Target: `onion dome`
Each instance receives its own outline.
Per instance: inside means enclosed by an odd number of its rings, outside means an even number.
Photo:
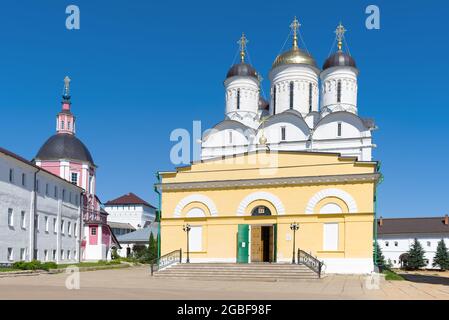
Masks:
[[[344,67],[352,67],[357,68],[356,65],[355,60],[348,54],[341,51],[337,51],[328,58],[326,60],[323,66],[323,70],[333,67],[339,67],[337,66]]]
[[[313,57],[308,53],[304,51],[298,47],[298,38],[297,34],[300,26],[299,21],[295,18],[290,26],[293,31],[293,47],[289,50],[277,56],[275,60],[272,65],[272,69],[283,65],[298,64],[303,64],[312,66],[316,68],[317,65]]]
[[[342,24],[340,23],[335,31],[337,39],[338,46],[338,50],[333,54],[327,58],[323,66],[323,70],[333,67],[350,67],[357,68],[356,63],[349,53],[343,52],[342,47],[343,40],[346,30]]]
[[[242,76],[258,78],[257,73],[257,71],[249,64],[242,62],[241,63],[233,65],[229,70],[225,78],[229,78],[235,76]]]
[[[228,71],[227,76],[226,74],[226,79],[234,76],[253,77],[257,79],[258,79],[258,74],[254,67],[253,67],[245,62],[245,56],[246,46],[249,41],[246,38],[244,33],[242,33],[242,35],[240,39],[237,43],[239,44],[240,48],[240,56],[241,60],[240,63],[233,65]]]
[[[89,151],[85,145],[77,138],[72,134],[62,133],[58,133],[49,138],[43,145],[38,152],[34,160],[59,160],[63,159],[76,160],[83,162],[89,162],[94,165],[93,159]]]

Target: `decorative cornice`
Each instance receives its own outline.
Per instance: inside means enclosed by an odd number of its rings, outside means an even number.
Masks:
[[[337,175],[315,176],[276,178],[248,179],[232,180],[201,181],[174,183],[167,183],[155,184],[155,186],[162,189],[162,191],[197,190],[206,189],[221,189],[239,187],[249,188],[262,186],[269,187],[296,185],[312,185],[327,184],[363,182],[377,182],[382,175],[379,173],[371,173],[367,174],[359,174]]]

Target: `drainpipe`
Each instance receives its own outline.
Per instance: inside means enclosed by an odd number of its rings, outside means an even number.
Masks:
[[[377,266],[377,248],[378,244],[377,231],[378,227],[377,212],[377,186],[383,182],[383,177],[382,173],[379,179],[376,183],[375,185],[374,196],[374,212],[373,241],[374,241],[373,248],[374,248],[373,253],[374,265]],[[380,160],[377,165],[376,172],[380,173],[380,171],[381,165]]]
[[[30,239],[30,250],[29,254],[30,258],[29,260],[37,259],[35,252],[37,240],[37,227],[35,221],[36,216],[37,212],[37,198],[36,194],[37,188],[37,175],[41,170],[39,167],[34,173],[33,187],[32,194],[32,217],[30,217],[30,226],[32,226],[32,239]]]
[[[158,222],[158,226],[157,245],[158,245],[157,249],[157,257],[160,258],[161,254],[161,240],[160,242],[161,236],[160,237],[161,231],[161,214],[162,216],[161,207],[161,192],[159,191],[157,185],[156,187],[155,185],[154,190],[158,195],[158,210],[156,214],[156,219]],[[161,182],[161,180],[159,172],[156,172],[156,177],[158,181],[159,185]]]

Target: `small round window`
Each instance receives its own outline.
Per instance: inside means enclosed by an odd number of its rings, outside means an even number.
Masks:
[[[271,213],[270,209],[264,206],[256,206],[252,211],[251,215],[254,216],[270,216],[271,214]]]

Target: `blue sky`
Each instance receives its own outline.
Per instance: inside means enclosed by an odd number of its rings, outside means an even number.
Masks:
[[[308,49],[321,66],[333,42],[335,25],[341,20],[349,31],[346,35],[350,50],[359,67],[359,112],[361,116],[375,119],[379,129],[374,135],[375,159],[381,161],[385,180],[379,188],[379,214],[388,217],[442,215],[449,212],[448,127],[449,109],[447,100],[449,67],[447,26],[449,4],[444,1],[264,1],[104,1],[31,1],[16,0],[1,4],[0,25],[0,145],[30,159],[49,136],[54,134],[55,114],[59,112],[64,75],[72,77],[72,109],[78,118],[77,135],[89,148],[98,166],[97,188],[101,199],[105,201],[131,191],[156,204],[156,196],[153,191],[155,171],[174,169],[168,156],[173,143],[169,141],[170,132],[176,128],[192,129],[192,120],[202,120],[203,130],[223,120],[224,96],[222,81],[236,54],[236,42],[243,30],[250,40],[248,49],[252,63],[264,77],[264,91],[268,92],[268,72],[289,31],[288,27],[294,15],[298,16],[302,24],[302,33]],[[78,5],[81,12],[81,30],[65,29],[65,7],[70,4]],[[365,8],[370,4],[378,5],[381,12],[381,30],[365,29]]]

